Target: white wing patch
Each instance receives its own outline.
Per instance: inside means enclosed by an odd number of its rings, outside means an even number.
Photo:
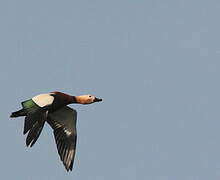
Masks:
[[[41,94],[34,97],[32,99],[38,106],[43,107],[48,106],[46,105],[51,105],[53,103],[54,99],[54,97],[50,95],[54,93],[50,93],[48,94]]]

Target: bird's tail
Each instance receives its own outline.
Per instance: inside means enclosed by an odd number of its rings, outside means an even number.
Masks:
[[[25,109],[21,109],[21,110],[15,112],[11,112],[13,113],[9,116],[12,118],[14,117],[25,116],[27,115],[27,111]]]

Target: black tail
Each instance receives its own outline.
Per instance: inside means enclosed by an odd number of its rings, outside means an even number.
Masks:
[[[25,116],[27,115],[27,112],[23,109],[20,110],[15,112],[11,112],[13,113],[9,116],[12,118],[14,117]]]

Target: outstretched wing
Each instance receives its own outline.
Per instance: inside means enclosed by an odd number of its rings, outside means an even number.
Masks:
[[[44,126],[45,122],[47,118],[47,112],[39,110],[37,112],[33,113],[28,113],[26,117],[25,118],[24,129],[23,133],[26,134],[28,131],[28,134],[26,140],[26,145],[32,147],[35,143],[39,137]]]
[[[64,107],[52,113],[49,113],[47,122],[48,122],[53,129],[54,131],[55,140],[57,145],[57,148],[60,158],[64,165],[67,171],[72,170],[75,153],[76,147],[77,134],[76,129],[77,111],[67,106],[64,106]]]

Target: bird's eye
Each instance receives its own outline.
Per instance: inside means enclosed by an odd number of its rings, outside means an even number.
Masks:
[[[91,98],[93,96],[90,95],[89,97]]]

